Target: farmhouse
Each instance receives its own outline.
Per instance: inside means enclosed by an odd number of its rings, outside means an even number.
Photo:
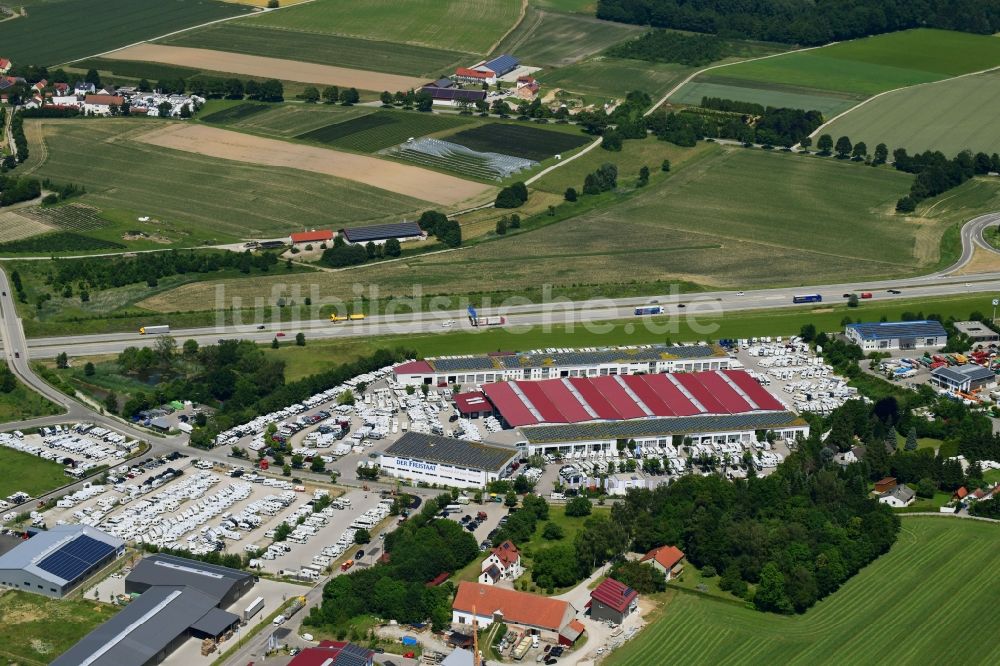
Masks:
[[[233,569],[168,555],[153,555],[142,560],[125,579],[126,593],[140,595],[112,618],[98,627],[53,662],[53,666],[77,666],[85,663],[91,666],[142,666],[160,662],[189,637],[214,639],[228,632],[240,623],[240,616],[222,609],[238,600],[254,583],[254,576]]]
[[[591,599],[589,603],[591,618],[600,621],[609,621],[619,625],[631,614],[637,610],[639,592],[612,578],[607,578],[591,592]]]
[[[81,96],[89,94],[92,94],[96,92],[96,86],[92,83],[84,81],[78,81],[74,87],[74,94]]]
[[[124,554],[124,541],[95,528],[82,525],[58,525],[49,530],[36,533],[0,557],[0,586],[11,589],[17,589],[57,599],[63,597],[105,566]]]
[[[673,580],[683,572],[683,563],[685,556],[683,552],[675,546],[662,546],[646,553],[640,560],[641,563],[648,563],[664,575],[667,581]]]
[[[9,59],[5,58],[0,58],[0,75],[5,75],[9,72],[12,67],[12,63]]]
[[[519,550],[511,541],[507,540],[491,550],[490,554],[482,563],[479,582],[488,585],[493,585],[502,580],[515,580],[522,575],[524,571]]]
[[[461,582],[453,605],[452,624],[471,625],[474,617],[481,630],[496,621],[505,623],[509,628],[513,626],[548,639],[558,639],[561,630],[574,620],[577,611],[569,602],[543,596],[479,583]]]
[[[495,85],[497,78],[497,73],[482,66],[471,68],[461,67],[457,68],[454,75],[456,80],[465,83],[485,83],[489,85]]]
[[[87,94],[84,98],[82,112],[87,115],[96,115],[107,116],[112,114],[112,106],[119,110],[125,102],[124,97],[116,95],[98,94]]]
[[[536,380],[556,378],[609,376],[643,373],[686,372],[709,370],[723,370],[730,367],[730,358],[720,347],[706,345],[672,346],[655,344],[642,347],[621,347],[587,350],[503,353],[457,357],[437,357],[402,364],[393,369],[396,380],[405,385],[424,384],[438,386],[519,380]]]
[[[294,233],[290,234],[290,240],[291,244],[321,243],[331,241],[335,234],[329,230],[314,230]]]
[[[884,493],[889,491],[897,485],[897,481],[895,477],[885,477],[874,483],[874,492],[878,494]]]
[[[936,348],[946,345],[948,335],[939,321],[918,321],[888,322],[874,322],[850,324],[846,327],[845,337],[865,350],[908,350],[924,348]]]
[[[907,506],[913,502],[915,497],[915,492],[907,486],[902,484],[896,486],[892,489],[880,495],[878,502],[886,504],[894,508],[899,508]]]
[[[401,242],[413,240],[425,240],[426,235],[416,222],[405,222],[397,223],[348,228],[341,229],[340,232],[346,241],[351,244],[365,244],[369,242],[381,244],[393,237]]]
[[[380,455],[380,468],[386,475],[418,482],[436,483],[452,487],[469,488],[483,488],[490,482],[509,476],[512,465],[519,456],[518,451],[511,447],[479,442],[475,442],[408,431]]]
[[[943,389],[967,393],[981,389],[995,386],[997,382],[996,374],[988,368],[975,364],[970,364],[951,368],[946,366],[935,368],[931,373],[931,383]]]

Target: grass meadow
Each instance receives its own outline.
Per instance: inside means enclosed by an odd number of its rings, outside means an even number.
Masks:
[[[6,447],[1,447],[0,452],[0,464],[6,470],[16,470],[16,473],[5,474],[0,481],[0,495],[6,497],[18,491],[23,491],[35,497],[66,484],[72,480],[63,473],[64,465]],[[11,393],[0,396],[0,418],[7,422],[16,420],[59,413],[57,408],[39,395],[19,383],[17,389]],[[27,411],[11,411],[11,396],[22,405],[27,405],[28,396],[34,396],[41,407],[49,407]]]
[[[974,179],[939,200],[924,203],[911,218],[893,214],[894,201],[909,189],[910,176],[889,170],[807,156],[730,148],[710,144],[668,174],[653,170],[649,186],[636,190],[632,173],[620,176],[620,192],[560,205],[553,219],[543,213],[526,221],[524,231],[448,253],[410,256],[401,261],[360,266],[345,273],[323,273],[286,279],[264,278],[227,285],[227,293],[245,300],[269,296],[274,283],[316,285],[323,296],[351,298],[350,282],[376,285],[382,297],[409,296],[416,281],[427,295],[459,295],[485,290],[533,296],[544,283],[572,298],[655,293],[663,284],[685,282],[708,287],[737,289],[919,274],[953,262],[959,250],[957,224],[1000,204],[1000,184],[991,179]],[[139,304],[166,313],[210,303],[214,282],[187,285]],[[474,275],[481,289],[469,288],[469,275]]]
[[[596,56],[556,70],[541,70],[536,76],[545,90],[550,91],[555,88],[582,95],[588,103],[599,104],[606,100],[624,97],[629,91],[638,90],[647,92],[654,98],[663,94],[693,72],[694,68],[678,64],[658,63]]]
[[[318,0],[291,10],[273,13],[252,19],[252,23],[289,30],[333,34],[394,43],[403,43],[483,55],[519,20],[520,0],[386,0],[360,0],[353,2],[338,0]]]
[[[887,90],[941,79],[1000,65],[1000,40],[990,36],[929,29],[917,29],[838,43],[825,47],[732,66],[716,72],[727,77],[767,83],[777,83],[833,91],[870,95]]]
[[[213,25],[172,36],[160,42],[167,45],[209,49],[292,60],[364,70],[404,75],[434,77],[451,70],[468,60],[469,56],[459,52],[442,49],[334,35],[328,33],[300,31],[266,26],[247,21],[239,21]]]
[[[911,152],[927,150],[939,150],[950,156],[964,149],[990,154],[1000,150],[1000,127],[997,123],[995,111],[1000,103],[1000,72],[989,72],[982,74],[913,87],[893,92],[878,98],[842,117],[824,130],[834,136],[847,135],[854,141],[864,140],[870,147],[884,141],[891,150],[902,147]]]
[[[120,609],[116,606],[91,600],[73,599],[58,600],[12,589],[0,594],[0,654],[8,659],[8,663],[26,664],[31,666],[48,664],[57,656],[66,651],[93,629],[110,618]]]
[[[901,533],[893,549],[847,582],[842,588],[803,615],[782,617],[763,613],[700,595],[671,590],[662,596],[664,604],[648,627],[605,660],[609,666],[652,666],[665,663],[875,664],[884,662],[886,654],[901,663],[988,663],[996,657],[996,642],[984,637],[996,634],[997,616],[991,610],[1000,591],[1000,579],[991,573],[1000,565],[1000,552],[995,547],[1000,525],[942,517],[904,518]],[[971,617],[979,618],[983,639],[958,640]]]
[[[54,65],[100,53],[212,20],[249,13],[250,8],[214,0],[177,0],[167,3],[156,0],[60,0],[56,2],[35,3],[27,6],[27,16],[0,22],[0,42],[5,57],[20,65],[27,64]]]
[[[302,228],[305,219],[313,227],[398,220],[399,216],[419,210],[424,205],[416,200],[372,187],[306,171],[261,166],[156,147],[134,139],[163,125],[150,119],[109,119],[96,122],[86,120],[30,121],[25,125],[37,125],[39,129],[28,136],[44,137],[44,145],[31,144],[31,155],[40,157],[31,172],[36,176],[84,185],[88,192],[79,201],[102,208],[129,211],[133,216],[148,216],[172,226],[191,240],[225,242],[240,238],[271,237]]]
[[[703,97],[715,97],[725,99],[733,99],[770,106],[822,111],[824,117],[829,118],[855,105],[862,100],[863,96],[844,93],[817,92],[813,89],[775,84],[762,84],[707,74],[685,85],[675,94],[669,98],[672,103],[699,106]],[[728,72],[727,68],[717,71]]]

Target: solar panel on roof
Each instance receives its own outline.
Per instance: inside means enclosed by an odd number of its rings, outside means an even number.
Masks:
[[[71,582],[77,579],[86,571],[115,550],[114,546],[85,535],[81,535],[58,549],[36,564],[39,568],[58,577]]]

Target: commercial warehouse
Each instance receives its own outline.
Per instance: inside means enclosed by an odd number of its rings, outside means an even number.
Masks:
[[[738,443],[749,446],[758,441],[758,433],[772,432],[780,439],[795,440],[799,434],[806,438],[810,432],[808,423],[789,410],[728,415],[710,415],[664,418],[639,419],[611,422],[596,422],[562,425],[544,425],[520,428],[519,432],[524,439],[517,444],[523,455],[543,454],[585,454],[600,452],[616,455],[626,441],[634,441],[640,450],[649,447],[665,448],[676,445],[675,438],[689,439],[692,445],[709,444],[716,445]]]
[[[644,373],[687,372],[728,369],[731,361],[722,349],[713,345],[648,345],[640,347],[623,347],[579,350],[541,351],[432,358],[400,364],[394,370],[396,380],[405,385],[421,385],[449,386],[455,384],[479,384],[515,380],[537,380],[568,377],[595,377]]]
[[[424,482],[463,488],[484,488],[488,482],[504,478],[509,475],[512,465],[520,455],[516,449],[496,444],[483,443],[412,432],[407,432],[381,454],[380,462],[381,470],[387,475],[416,482]]]
[[[844,336],[865,350],[907,350],[943,347],[947,342],[947,333],[940,322],[932,320],[921,320],[919,321],[887,322],[874,322],[851,324],[846,327]]]
[[[125,542],[100,530],[84,525],[58,525],[49,530],[38,532],[0,557],[0,585],[40,594],[52,598],[62,598],[88,578],[124,553]]]
[[[190,637],[215,639],[227,633],[239,624],[240,616],[221,609],[239,599],[255,583],[252,575],[233,569],[168,555],[157,554],[143,559],[125,579],[126,593],[140,594],[112,618],[98,627],[53,662],[53,666],[148,666],[162,662],[168,655]]]
[[[575,377],[537,381],[514,381],[485,384],[483,390],[500,415],[502,422],[511,427],[596,421],[615,421],[659,417],[686,417],[702,415],[722,415],[785,410],[784,406],[742,369],[672,374],[622,375],[589,378]]]

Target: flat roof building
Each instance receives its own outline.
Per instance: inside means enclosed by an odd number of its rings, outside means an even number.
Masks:
[[[488,482],[509,476],[512,463],[520,456],[517,449],[502,445],[470,441],[409,431],[381,454],[380,465],[382,471],[393,477],[463,488],[484,488]]]
[[[0,556],[0,583],[3,587],[32,592],[53,598],[61,598],[105,566],[124,554],[125,542],[98,529],[83,525],[57,525],[51,529],[39,532],[22,543]]]
[[[996,385],[997,381],[996,373],[988,368],[975,364],[962,365],[964,366],[950,367],[945,366],[936,368],[931,371],[931,383],[943,389],[967,393],[984,388],[988,388]]]
[[[947,333],[940,322],[933,320],[920,320],[918,321],[888,322],[876,322],[849,324],[845,330],[845,337],[865,350],[906,350],[943,347],[947,342]]]
[[[713,345],[665,345],[656,344],[639,347],[619,347],[572,350],[545,350],[462,356],[435,357],[401,364],[394,369],[395,380],[408,385],[424,384],[442,386],[457,384],[479,384],[515,380],[537,380],[568,377],[595,377],[643,373],[688,372],[726,369],[730,367],[730,358],[721,348]]]
[[[426,237],[417,222],[401,222],[395,223],[341,229],[340,232],[348,243],[355,244],[365,244],[369,242],[380,244],[392,238],[402,241],[420,239]]]
[[[960,333],[964,334],[973,341],[978,343],[987,342],[995,342],[1000,341],[1000,335],[995,331],[982,322],[974,321],[965,321],[961,322],[954,322],[955,329]]]
[[[251,575],[237,570],[170,555],[158,554],[143,559],[125,579],[126,592],[140,594],[112,618],[95,629],[53,662],[53,666],[149,666],[160,663],[189,637],[215,639],[239,625],[240,617],[223,609],[252,587],[255,578]]]

